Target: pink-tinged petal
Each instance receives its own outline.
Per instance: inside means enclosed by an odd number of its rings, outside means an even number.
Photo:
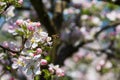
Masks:
[[[37,48],[36,52],[38,53],[42,53],[42,49],[41,48]]]
[[[21,4],[23,3],[23,0],[18,0],[18,3]]]
[[[28,30],[33,31],[35,30],[35,27],[33,26],[28,26]]]
[[[41,65],[47,65],[47,60],[43,59],[41,59],[40,63],[41,61]]]
[[[17,25],[19,25],[23,24],[24,21],[22,19],[18,19],[16,22]]]
[[[40,27],[41,25],[40,21],[39,23],[38,21],[36,24],[37,27]]]

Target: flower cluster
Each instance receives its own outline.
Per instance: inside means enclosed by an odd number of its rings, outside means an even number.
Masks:
[[[18,3],[21,4],[23,3],[23,0],[18,0]]]
[[[51,74],[52,74],[56,73],[58,77],[59,76],[64,76],[64,72],[60,67],[59,69],[59,65],[56,65],[56,66],[52,64],[49,65],[49,70]]]
[[[15,69],[21,69],[21,70],[29,75],[33,75],[33,76],[42,74],[42,71],[41,66],[49,66],[49,68],[47,70],[53,75],[54,72],[58,77],[63,76],[64,76],[64,74],[63,70],[58,67],[60,66],[49,65],[48,61],[45,59],[44,59],[46,55],[45,53],[47,53],[47,49],[48,51],[50,47],[51,49],[52,42],[52,38],[48,36],[48,33],[43,31],[40,27],[42,25],[38,22],[33,22],[29,20],[24,20],[20,19],[16,21],[15,25],[10,27],[9,32],[14,34],[15,36],[16,34],[20,36],[24,39],[26,40],[24,41],[22,50],[20,52],[19,56],[17,58],[13,58],[12,61],[13,61],[12,68]],[[52,74],[51,72],[52,70]]]
[[[4,17],[5,15],[6,20],[8,20],[15,16],[14,9],[15,11],[15,7],[19,7],[23,4],[23,0],[1,0],[0,3],[0,15],[1,13]],[[8,4],[11,4],[9,7]]]
[[[38,22],[31,22],[29,19],[27,20],[18,19],[14,25],[9,27],[8,33],[9,32],[14,34],[14,35],[18,34],[22,36],[23,35],[25,35],[24,38],[28,38],[30,34],[30,36],[31,36],[33,32],[37,31],[37,30],[40,26],[41,24]]]
[[[34,56],[32,53],[29,53],[29,56],[25,57],[24,56],[20,56],[18,59],[14,59],[13,62],[14,62],[12,66],[13,69],[15,69],[19,67],[21,67],[23,71],[25,71],[28,75],[32,74],[39,75],[41,73],[40,68],[40,56],[42,55],[39,54]]]

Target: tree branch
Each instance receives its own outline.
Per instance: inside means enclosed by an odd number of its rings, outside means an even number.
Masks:
[[[32,4],[38,15],[40,21],[44,26],[45,24],[45,27],[50,35],[56,34],[57,32],[55,29],[55,27],[52,21],[50,20],[45,8],[43,3],[42,0],[30,0]]]
[[[118,25],[120,24],[120,21],[116,21],[118,22],[114,22],[104,27],[97,32],[96,33],[94,36],[95,37],[91,40],[85,41],[84,39],[78,46],[74,47],[74,46],[70,44],[71,45],[67,45],[63,46],[63,47],[60,51],[56,58],[55,63],[56,64],[64,65],[63,64],[65,59],[71,56],[77,51],[78,51],[79,48],[84,46],[86,44],[93,42],[95,40],[96,40],[100,33],[108,29],[113,27],[114,28]],[[113,55],[108,52],[105,51],[107,50],[101,50],[99,51],[107,53],[111,56],[111,55]]]
[[[94,36],[96,39],[98,37],[100,33],[110,28],[113,28],[118,27],[116,26],[120,24],[120,21],[115,21],[117,22],[114,22],[108,25],[103,27],[102,29],[97,32],[96,33]]]
[[[1,43],[0,47],[1,48],[8,51],[15,53],[19,53],[24,49],[24,45],[27,40],[28,39],[24,39],[22,36],[22,45],[20,50],[18,51],[13,50],[9,48],[4,47]]]

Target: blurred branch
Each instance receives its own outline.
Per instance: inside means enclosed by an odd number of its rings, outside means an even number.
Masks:
[[[51,21],[47,13],[43,3],[42,0],[30,0],[32,4],[38,15],[40,21],[44,26],[45,24],[45,27],[50,35],[56,34],[57,32],[55,29],[54,23]]]
[[[24,39],[22,36],[22,45],[20,50],[18,51],[13,50],[7,47],[5,47],[1,44],[0,43],[0,48],[2,48],[4,50],[11,51],[9,52],[15,53],[19,53],[24,49],[24,45],[27,40],[28,39]]]
[[[120,1],[118,0],[113,1],[111,0],[101,0],[107,2],[117,5],[119,5],[120,7]]]
[[[8,51],[15,53],[19,53],[21,51],[15,51],[5,47],[2,45],[0,45],[0,49],[1,48]]]
[[[93,42],[93,40],[90,40],[86,41],[82,41],[79,45],[75,47],[71,44],[70,44],[63,46],[59,53],[60,54],[57,54],[56,58],[54,63],[57,64],[61,65],[61,67],[64,63],[65,59],[71,56],[77,51],[78,51],[78,49],[88,43]]]
[[[20,11],[25,10],[31,10],[31,8],[29,7],[16,7],[17,10],[22,10]]]
[[[67,2],[66,4],[66,1],[62,0],[60,1],[56,1],[54,8],[53,20],[55,25],[56,25],[57,32],[58,30],[60,32],[63,21],[63,11],[66,6]]]
[[[86,40],[88,41],[83,40],[80,44],[75,47],[71,44],[63,46],[61,50],[57,56],[55,62],[55,64],[58,64],[63,65],[65,59],[71,56],[77,51],[78,51],[79,48],[84,46],[85,45],[94,41],[95,40],[96,40],[100,33],[110,28],[114,28],[118,25],[120,24],[120,21],[115,21],[117,22],[114,22],[110,24],[109,24],[106,26],[105,26],[97,32],[96,33],[94,36],[95,37],[91,40]],[[112,56],[114,55],[105,50],[98,50],[100,51],[108,54],[108,56],[112,57],[113,56],[114,57],[116,55]],[[111,44],[109,48],[108,46],[109,49],[114,50],[111,48],[112,42],[111,40]],[[95,51],[95,50],[94,49],[94,51]]]
[[[102,54],[106,54],[108,58],[116,58],[116,57],[110,50],[109,52],[110,49],[109,48],[105,49],[96,49],[88,47],[84,47],[85,49],[96,52],[100,52],[100,54],[95,54],[98,55],[98,56]]]
[[[96,39],[98,37],[100,33],[110,28],[113,28],[118,27],[116,26],[120,24],[120,21],[115,21],[117,22],[110,23],[109,25],[105,26],[97,32],[96,33],[94,36]]]

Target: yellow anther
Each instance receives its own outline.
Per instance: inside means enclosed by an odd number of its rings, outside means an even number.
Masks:
[[[31,42],[34,43],[35,41],[34,37],[33,39],[32,37]]]

